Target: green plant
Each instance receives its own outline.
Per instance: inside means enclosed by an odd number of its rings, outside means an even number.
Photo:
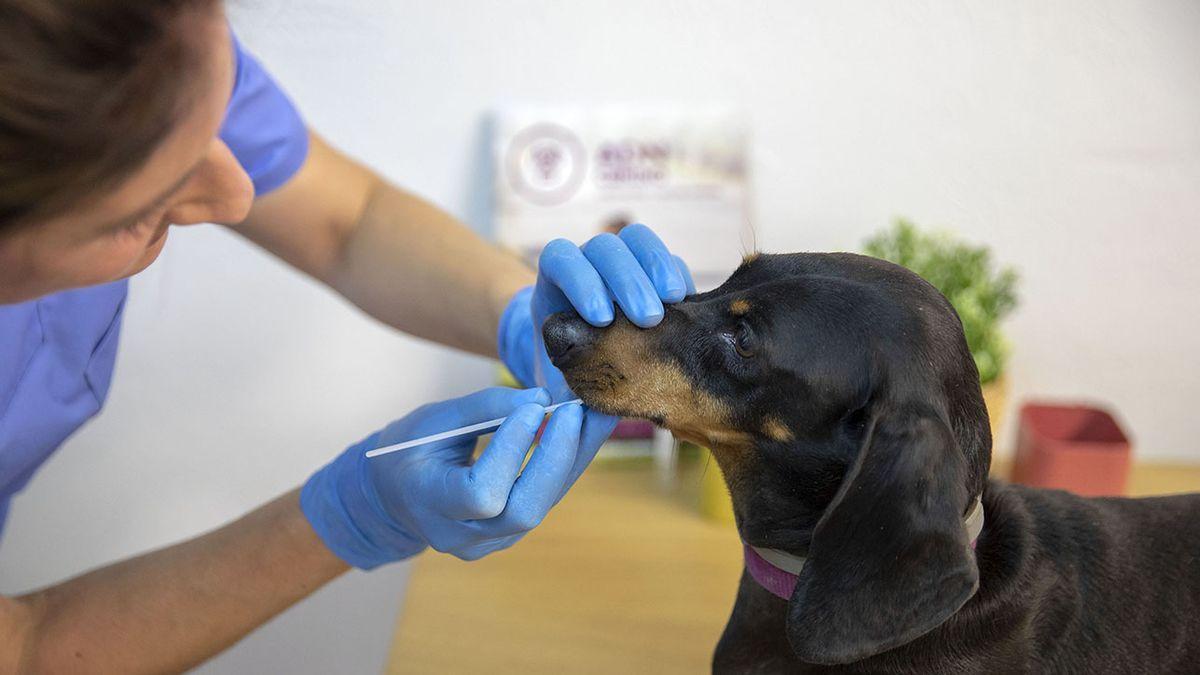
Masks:
[[[1019,277],[1011,267],[995,268],[988,246],[974,246],[949,233],[941,232],[922,232],[913,222],[900,218],[891,227],[867,239],[864,246],[866,254],[902,265],[921,276],[946,296],[957,312],[962,322],[967,343],[976,363],[983,385],[1000,377],[1008,354],[1008,346],[1000,331],[999,324],[1017,305],[1015,288]]]

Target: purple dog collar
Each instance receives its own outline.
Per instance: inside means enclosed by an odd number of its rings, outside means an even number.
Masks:
[[[785,600],[789,600],[795,588],[799,574],[807,560],[803,557],[796,556],[777,549],[754,547],[744,543],[744,556],[746,569],[754,580],[766,590]],[[973,549],[984,526],[984,512],[981,501],[977,499],[973,508],[963,523]]]

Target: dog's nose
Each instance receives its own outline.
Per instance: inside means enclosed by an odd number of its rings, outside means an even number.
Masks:
[[[560,369],[568,367],[587,351],[595,343],[596,329],[574,313],[560,312],[548,317],[543,326],[543,336],[548,354],[553,364]]]

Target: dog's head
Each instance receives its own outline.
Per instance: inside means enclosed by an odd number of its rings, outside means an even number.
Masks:
[[[788,637],[799,658],[810,663],[847,663],[899,646],[933,629],[961,607],[978,587],[978,572],[962,521],[985,483],[992,442],[977,373],[955,311],[940,293],[913,273],[884,261],[850,254],[752,255],[721,287],[668,307],[660,326],[642,331],[621,318],[608,328],[596,329],[572,314],[553,315],[542,328],[548,351],[575,393],[594,409],[612,414],[650,419],[681,437],[711,448],[731,490],[739,532],[746,543],[808,556],[788,608]]]

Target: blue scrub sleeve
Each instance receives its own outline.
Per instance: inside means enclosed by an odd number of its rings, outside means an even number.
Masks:
[[[257,60],[245,50],[234,35],[233,39],[236,63],[236,77],[233,91],[219,135],[251,178],[258,196],[266,194],[281,186],[297,173],[306,160],[308,151],[308,136],[306,126],[293,103]]]

